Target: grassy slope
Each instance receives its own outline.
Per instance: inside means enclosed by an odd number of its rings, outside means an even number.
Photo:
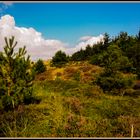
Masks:
[[[99,74],[102,70],[100,67],[91,65],[86,62],[78,63],[72,63],[63,68],[55,68],[49,67],[49,63],[46,63],[48,71],[44,73],[37,76],[35,81],[34,88],[34,94],[41,102],[38,104],[32,104],[24,106],[23,110],[16,112],[17,114],[16,120],[14,120],[14,117],[8,112],[1,117],[1,133],[5,132],[5,136],[38,137],[130,137],[131,133],[131,126],[134,125],[134,136],[139,137],[140,135],[140,97],[116,96],[105,94],[102,91],[98,86],[92,84],[93,79],[94,81],[95,76]],[[12,119],[9,123],[5,125],[6,121]]]

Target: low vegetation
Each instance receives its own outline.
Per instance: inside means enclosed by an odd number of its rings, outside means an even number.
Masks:
[[[126,32],[121,32],[118,36],[113,39],[109,38],[108,34],[104,34],[104,41],[92,46],[87,46],[85,50],[81,50],[75,53],[71,56],[67,56],[64,52],[60,51],[56,53],[52,60],[48,61],[39,60],[36,62],[31,62],[30,57],[25,57],[26,52],[25,47],[20,49],[16,53],[14,49],[17,44],[14,40],[14,37],[5,40],[4,52],[0,52],[0,81],[1,85],[0,90],[0,136],[3,137],[131,137],[133,132],[133,137],[140,137],[140,95],[139,74],[140,50],[139,52],[140,40],[140,34],[135,36],[128,36]]]

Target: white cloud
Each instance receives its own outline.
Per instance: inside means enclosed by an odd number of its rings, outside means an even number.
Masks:
[[[4,15],[6,16],[2,16],[0,20],[0,51],[2,51],[5,44],[4,39],[4,37],[8,37],[15,36],[15,40],[18,41],[17,48],[22,47],[25,45],[26,47],[27,52],[31,57],[32,60],[36,60],[40,58],[43,59],[49,59],[59,50],[61,50],[65,52],[70,55],[75,52],[81,49],[81,48],[84,49],[87,45],[87,44],[91,45],[95,44],[101,40],[102,40],[103,36],[104,35],[96,36],[98,37],[89,36],[85,36],[80,38],[80,42],[74,47],[70,47],[70,45],[59,40],[51,39],[47,39],[43,38],[42,34],[31,27],[32,28],[19,27],[15,26],[15,21],[13,17],[9,15]]]
[[[102,35],[100,35],[96,37],[92,36],[84,36],[79,39],[80,41],[74,48],[70,48],[66,50],[67,54],[69,54],[69,55],[73,53],[82,49],[84,49],[82,50],[86,49],[86,46],[89,45],[91,46],[98,43],[99,42],[103,41],[104,36]]]
[[[90,39],[91,38],[93,37],[91,36],[84,36],[79,39],[81,41],[86,41]]]
[[[96,37],[92,36],[84,36],[80,38],[81,42],[80,43],[76,45],[76,47],[78,50],[82,48],[83,49],[85,49],[87,45],[91,45],[92,47],[93,44],[97,44],[98,42],[103,41],[104,36],[102,35],[100,35]]]
[[[1,17],[0,22],[0,41],[1,39],[0,46],[0,50],[2,50],[2,46],[5,44],[4,41],[4,37],[8,37],[15,36],[15,38],[18,42],[18,47],[23,47],[25,44],[28,54],[32,56],[30,57],[34,60],[39,58],[37,57],[42,57],[43,59],[47,59],[53,57],[57,50],[63,50],[63,52],[68,45],[68,44],[62,42],[58,40],[48,39],[44,39],[41,33],[36,31],[34,28],[30,28],[18,27],[15,26],[15,21],[13,17],[9,15],[4,15],[6,16]]]

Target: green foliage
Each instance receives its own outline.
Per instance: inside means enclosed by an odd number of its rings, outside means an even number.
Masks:
[[[112,42],[119,46],[119,47],[122,51],[124,55],[128,56],[129,50],[129,48],[133,46],[136,42],[136,37],[130,36],[126,33],[128,32],[120,32],[120,33]]]
[[[95,85],[83,84],[74,81],[64,81],[59,79],[59,81],[56,80],[48,81],[35,82],[34,87],[34,91],[37,96],[41,98],[41,102],[38,104],[32,104],[24,106],[24,111],[21,109],[15,111],[16,117],[16,122],[14,118],[15,117],[12,111],[5,112],[0,115],[0,136],[5,137],[59,137],[130,137],[130,125],[134,123],[134,136],[137,137],[139,136],[140,128],[139,129],[140,119],[139,109],[140,103],[140,97],[135,98],[128,96],[116,96],[102,93],[99,87]]]
[[[70,58],[71,61],[77,61],[90,60],[90,56],[91,58],[94,54],[95,55],[100,52],[104,49],[105,49],[103,43],[101,42],[99,43],[98,43],[92,46],[88,45],[87,45],[85,50],[81,49],[81,50],[76,52],[73,54],[72,55]]]
[[[17,44],[17,42],[14,42],[14,37],[13,37],[8,40],[9,39],[5,38],[5,42],[6,44],[4,47],[4,51],[1,56],[0,71],[0,85],[1,83],[0,91],[3,105],[5,109],[9,109],[17,107],[18,105],[23,103],[26,99],[26,97],[30,98],[32,95],[32,81],[34,77],[32,70],[31,63],[29,56],[26,59],[25,56],[26,53],[25,46],[23,48],[19,48],[18,52],[14,52],[16,51],[14,50]]]
[[[42,73],[46,71],[46,67],[42,60],[40,58],[34,65],[35,72],[38,74]]]
[[[116,43],[123,51],[127,51],[125,50],[127,49],[129,44],[128,45],[129,41],[129,37],[127,33],[128,32],[120,32],[120,33],[117,39],[116,38]]]
[[[128,56],[131,61],[132,61],[133,65],[133,67],[137,70],[135,71],[138,76],[139,79],[140,75],[140,41],[136,42],[138,43],[132,44],[134,45],[130,47],[128,52]]]
[[[104,62],[104,57],[106,53],[104,50],[102,53],[96,54],[91,57],[89,63],[95,65],[104,66],[105,65]]]
[[[108,47],[110,43],[111,38],[110,40],[109,35],[110,34],[105,33],[104,36],[104,41],[98,43],[93,45],[94,46],[87,45],[84,51],[82,48],[81,50],[76,52],[71,56],[70,60],[75,61],[76,61],[91,60],[89,59],[93,56],[94,56],[99,53],[106,50]]]
[[[102,66],[104,66],[106,70],[107,70],[111,73],[115,73],[117,70],[128,71],[131,69],[132,65],[126,56],[123,56],[121,49],[116,45],[111,45],[106,49],[108,50],[101,52],[103,53],[97,54],[91,58],[90,63],[92,64],[96,64]]]
[[[109,34],[107,33],[104,34],[104,39],[103,50],[106,50],[108,47],[111,39],[109,38]]]
[[[104,41],[93,45],[94,46],[87,45],[87,47],[83,50],[78,51],[71,55],[70,60],[75,61],[79,61],[88,60],[91,64],[98,65],[104,67],[108,67],[108,71],[112,72],[119,71],[136,73],[138,76],[139,79],[140,75],[140,70],[139,66],[140,58],[139,56],[140,52],[139,45],[140,47],[140,32],[135,36],[131,36],[127,34],[129,33],[121,31],[119,35],[111,39],[107,33],[104,34]]]
[[[53,57],[51,62],[52,64],[52,66],[58,67],[62,67],[63,66],[68,62],[68,58],[64,52],[60,51],[56,52],[56,53],[54,57]]]
[[[75,61],[82,61],[87,59],[87,55],[86,51],[81,49],[81,50],[77,52],[72,55],[70,60]],[[88,48],[89,48],[89,47],[88,46]]]
[[[134,77],[122,77],[124,76],[120,73],[119,72],[114,74],[111,73],[111,74],[104,72],[105,73],[101,73],[97,78],[95,82],[98,85],[102,88],[104,92],[109,91],[107,92],[112,92],[119,95],[123,95],[125,90],[126,89],[132,87],[134,82]]]

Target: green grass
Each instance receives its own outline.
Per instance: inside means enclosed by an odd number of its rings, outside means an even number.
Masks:
[[[64,80],[57,78],[53,80],[35,81],[34,84],[33,96],[41,102],[35,103],[23,106],[23,111],[16,110],[13,114],[12,110],[8,112],[0,111],[0,136],[13,137],[130,137],[131,133],[131,125],[134,124],[134,137],[140,137],[140,96],[135,97],[131,96],[117,96],[109,94],[105,94],[98,86],[90,83],[83,83],[76,79]]]

